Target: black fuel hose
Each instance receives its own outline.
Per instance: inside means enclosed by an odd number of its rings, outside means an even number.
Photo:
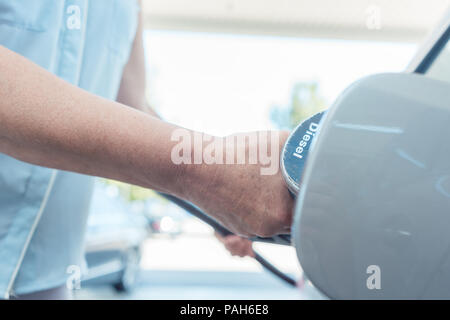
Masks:
[[[214,219],[206,214],[200,209],[191,203],[168,194],[162,193],[158,193],[159,195],[180,207],[210,226],[219,234],[222,236],[232,235],[234,233],[231,232]],[[260,255],[256,251],[254,259],[265,269],[291,286],[296,287],[296,281],[281,271]],[[286,245],[291,245],[290,235],[280,235],[269,238],[254,237],[249,240],[271,243]]]

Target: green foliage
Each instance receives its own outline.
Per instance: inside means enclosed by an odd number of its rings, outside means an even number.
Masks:
[[[101,179],[105,184],[112,185],[116,186],[118,188],[120,196],[124,198],[125,200],[129,202],[142,201],[146,200],[150,198],[158,198],[165,202],[165,199],[159,196],[155,191],[145,188],[113,180],[107,179]]]
[[[318,82],[300,82],[295,84],[292,90],[291,97],[289,105],[285,107],[277,106],[272,107],[271,112],[271,120],[281,129],[285,129],[289,130],[292,129],[307,118],[320,111],[326,109],[327,103],[320,93]]]

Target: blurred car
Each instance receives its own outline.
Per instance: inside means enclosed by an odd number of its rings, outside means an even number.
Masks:
[[[190,217],[184,210],[169,202],[150,199],[145,204],[144,214],[147,219],[149,227],[152,233],[157,234],[164,234],[169,236],[174,237],[182,233],[183,229],[183,223]]]
[[[147,220],[143,215],[132,211],[131,206],[119,197],[117,189],[113,186],[109,186],[101,182],[97,182],[94,191],[88,225],[85,248],[85,256],[87,264],[87,272],[82,279],[82,286],[102,285],[110,284],[118,291],[128,291],[132,289],[138,274],[141,255],[141,244],[148,235]]]
[[[148,219],[149,228],[151,229],[152,233],[169,234],[167,235],[174,236],[179,235],[181,232],[181,227],[180,222],[169,216],[149,216]]]

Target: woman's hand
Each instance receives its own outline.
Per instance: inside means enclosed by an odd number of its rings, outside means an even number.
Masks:
[[[247,155],[245,164],[236,164],[190,165],[188,171],[194,170],[194,178],[189,180],[203,183],[203,186],[196,186],[189,190],[188,200],[196,204],[207,213],[214,217],[235,234],[246,236],[270,236],[281,233],[285,233],[290,230],[293,206],[293,200],[286,186],[279,167],[279,158],[281,150],[288,136],[287,132],[278,132],[270,135],[271,139],[267,141],[263,139],[247,139],[246,144],[236,145],[234,156],[242,151]],[[277,163],[274,170],[264,172],[263,168],[267,168],[268,164],[262,164],[260,160],[253,164],[249,161],[251,150],[271,150],[272,161]],[[251,134],[238,134],[231,137],[241,138],[251,136]],[[230,148],[224,147],[225,155],[231,152]]]

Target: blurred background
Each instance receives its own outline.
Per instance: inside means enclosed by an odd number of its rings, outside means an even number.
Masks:
[[[374,73],[404,71],[421,42],[437,23],[449,4],[449,0],[232,0],[143,0],[144,34],[148,80],[147,97],[150,104],[164,118],[179,125],[215,135],[225,135],[240,131],[276,129],[290,129],[306,117],[330,106],[340,93],[355,80]],[[79,290],[74,291],[77,298],[90,299],[303,299],[298,290],[290,288],[268,274],[253,259],[232,257],[214,237],[211,229],[177,207],[148,190],[108,180],[98,179],[91,210],[86,248],[88,271]],[[293,248],[257,243],[256,248],[282,270],[298,278],[301,273]]]

